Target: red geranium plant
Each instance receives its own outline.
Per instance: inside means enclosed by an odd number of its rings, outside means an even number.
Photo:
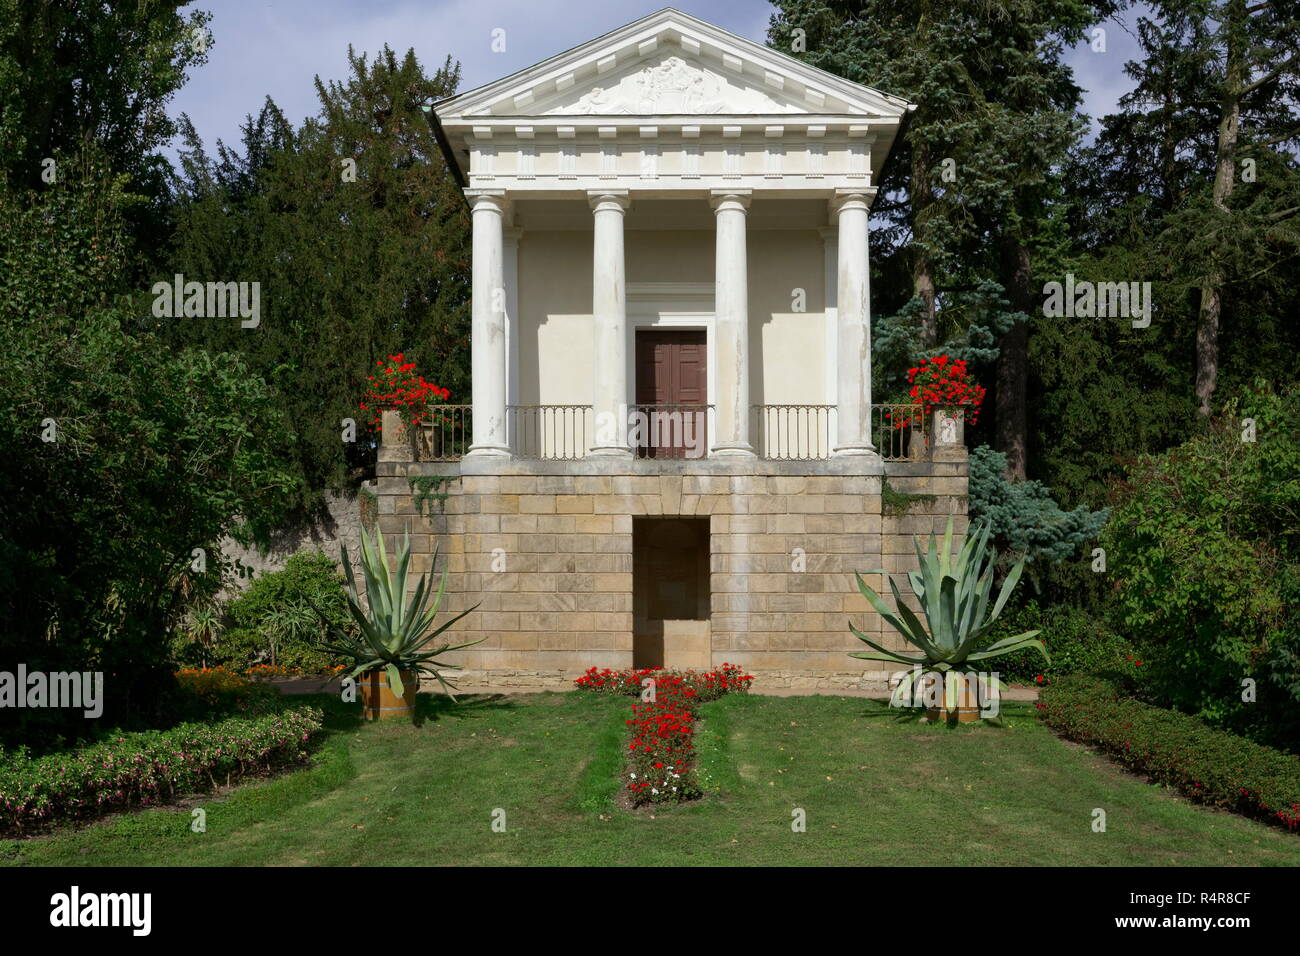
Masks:
[[[965,360],[953,359],[944,354],[922,360],[908,372],[909,394],[913,401],[922,405],[922,418],[927,421],[936,408],[962,406],[965,410],[965,419],[970,425],[976,422],[987,390],[977,383],[969,371]],[[894,421],[895,428],[909,427],[912,423],[911,417]]]
[[[418,424],[430,414],[430,406],[448,400],[450,391],[427,381],[416,372],[416,362],[406,360],[404,353],[398,353],[376,363],[376,374],[369,376],[367,390],[359,406],[361,410],[373,415],[370,425],[381,431],[381,413],[385,410],[400,410],[406,424]]]

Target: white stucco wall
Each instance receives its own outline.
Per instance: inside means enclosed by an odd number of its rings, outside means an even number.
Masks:
[[[815,230],[752,230],[748,237],[751,403],[756,404],[822,404],[825,400],[826,339],[823,241]],[[589,404],[593,401],[591,299],[592,294],[591,233],[574,230],[526,231],[518,243],[518,379],[520,404]],[[710,231],[629,230],[626,236],[626,270],[629,287],[649,283],[710,284],[714,278],[714,234]],[[794,289],[804,289],[806,312],[794,312]],[[629,313],[644,308],[642,303],[629,303]]]
[[[576,231],[527,231],[519,240],[518,267],[519,333],[517,337],[519,404],[589,404],[593,401],[592,268],[592,233]]]

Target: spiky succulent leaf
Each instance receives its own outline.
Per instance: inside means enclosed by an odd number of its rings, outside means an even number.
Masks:
[[[909,609],[893,576],[887,575],[895,601],[892,608],[856,574],[858,587],[875,611],[917,651],[915,656],[893,651],[867,637],[850,623],[851,632],[875,651],[851,653],[855,658],[893,662],[915,662],[935,671],[961,670],[967,664],[1033,647],[1047,657],[1043,643],[1034,639],[1038,632],[1029,632],[999,641],[981,650],[975,650],[999,618],[1023,571],[1023,558],[1008,574],[990,610],[997,554],[991,543],[991,526],[980,523],[971,528],[958,552],[953,554],[954,524],[950,516],[942,536],[913,537],[918,569],[907,572],[907,579],[922,610],[920,616]]]
[[[446,591],[448,572],[445,567],[436,591],[432,585],[439,552],[434,553],[431,568],[410,587],[411,539],[408,528],[390,564],[381,529],[375,528],[373,538],[363,529],[359,543],[361,574],[366,586],[366,600],[363,606],[348,548],[340,547],[345,579],[345,593],[348,609],[356,625],[356,634],[348,634],[330,623],[317,607],[312,608],[326,625],[327,637],[319,645],[350,662],[349,676],[355,677],[372,669],[385,669],[395,694],[403,695],[405,687],[400,673],[411,670],[432,675],[446,689],[441,671],[457,666],[436,660],[437,656],[478,644],[485,638],[453,645],[444,643],[431,651],[428,645],[479,606],[462,611],[440,626],[434,625]]]

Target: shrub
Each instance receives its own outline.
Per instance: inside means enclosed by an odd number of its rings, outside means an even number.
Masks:
[[[335,562],[319,551],[306,551],[291,555],[282,569],[265,573],[255,578],[247,591],[231,600],[225,608],[232,625],[208,654],[211,659],[231,670],[242,672],[257,664],[272,664],[308,672],[323,673],[332,669],[331,655],[320,647],[322,626],[312,607],[318,608],[334,626],[345,629],[351,625],[343,579]]]
[[[693,737],[698,705],[730,693],[746,693],[753,679],[738,666],[724,663],[718,670],[703,672],[689,671],[677,672],[657,668],[612,670],[591,668],[574,682],[579,688],[593,692],[638,697],[643,693],[642,680],[649,677],[654,679],[654,699],[633,704],[632,718],[626,721],[630,729],[626,790],[634,804],[676,802],[697,797],[702,792],[695,775]]]
[[[143,727],[166,718],[173,667],[163,636],[174,626],[183,599],[204,598],[218,591],[233,567],[218,543],[228,535],[243,544],[266,540],[283,518],[298,488],[287,464],[285,418],[275,409],[275,394],[246,361],[248,350],[235,343],[228,351],[168,347],[150,327],[166,326],[119,302],[118,292],[143,291],[141,264],[130,247],[128,223],[143,213],[133,187],[108,165],[88,156],[60,163],[58,182],[30,194],[0,187],[0,376],[6,399],[0,406],[0,440],[5,450],[0,478],[0,659],[45,671],[94,669],[104,673],[104,721]],[[72,712],[24,709],[0,711],[0,721],[24,733],[29,722],[47,726],[61,718],[66,733],[81,733]],[[207,552],[206,571],[198,572],[187,559],[197,547]],[[47,419],[56,426],[47,444],[36,426]]]
[[[222,631],[218,639],[208,647],[203,647],[181,635],[173,639],[173,657],[177,666],[182,669],[200,670],[206,668],[219,668],[235,672],[246,670],[250,661],[269,660],[269,650],[266,638],[254,628],[229,627]]]
[[[1026,683],[1040,683],[1039,678],[1050,680],[1069,675],[1098,672],[1117,667],[1134,650],[1130,644],[1112,630],[1104,620],[1072,605],[1040,605],[1032,599],[1023,605],[1004,612],[987,639],[992,642],[1028,629],[1038,629],[1051,661],[1045,664],[1038,653],[1022,651],[1003,656],[996,661],[1003,680]]]
[[[3,754],[0,763],[0,832],[22,835],[53,825],[135,806],[156,806],[183,794],[203,791],[304,759],[309,742],[321,729],[322,712],[306,706],[257,717],[233,717],[217,723],[186,723],[168,730],[120,734],[83,749],[33,759],[23,750]]]
[[[1262,387],[1234,401],[1196,437],[1164,454],[1142,457],[1129,468],[1127,482],[1114,488],[1116,507],[1102,539],[1114,580],[1116,616],[1150,665],[1153,689],[1163,703],[1266,742],[1280,744],[1300,737],[1300,627],[1294,609],[1300,605],[1300,487],[1300,431],[1300,386],[1279,394]],[[1243,699],[1243,680],[1254,679],[1257,700]]]
[[[1130,768],[1181,791],[1194,800],[1251,815],[1261,816],[1294,830],[1300,823],[1300,758],[1211,727],[1193,717],[1123,697],[1114,684],[1096,676],[1074,676],[1063,679],[1042,691],[1036,707],[1043,720],[1063,736],[1099,747]]]
[[[1025,557],[1030,563],[1042,558],[1049,562],[1058,562],[1077,554],[1082,543],[1097,537],[1107,520],[1108,511],[1092,512],[1082,505],[1069,512],[1062,509],[1045,485],[1035,480],[1011,481],[1005,477],[1006,455],[982,444],[970,453],[969,508],[971,521],[986,521],[991,527],[999,548]]]
[[[238,714],[253,715],[269,713],[277,709],[282,697],[277,689],[220,667],[194,670],[183,670],[177,673],[177,682],[186,700],[181,706],[184,719],[201,720]]]

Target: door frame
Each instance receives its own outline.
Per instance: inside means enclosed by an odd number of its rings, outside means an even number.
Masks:
[[[629,410],[636,402],[636,335],[639,330],[661,330],[704,331],[706,347],[706,402],[709,406],[707,424],[709,437],[716,435],[716,411],[713,407],[716,391],[716,362],[714,296],[714,283],[648,282],[644,283],[629,283],[627,287],[627,302],[626,385],[625,403]]]

